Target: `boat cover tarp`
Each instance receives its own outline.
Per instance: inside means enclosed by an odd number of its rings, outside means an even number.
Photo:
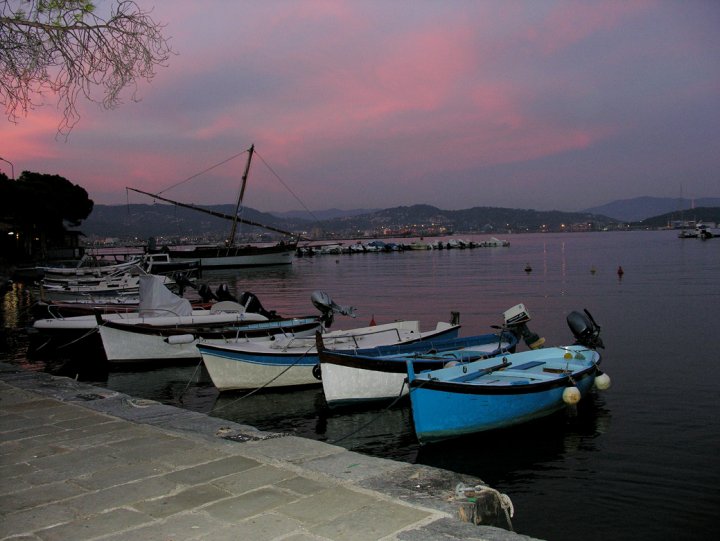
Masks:
[[[166,287],[160,277],[153,275],[144,275],[139,277],[139,309],[140,315],[144,317],[176,315],[181,316],[188,316],[192,315],[192,307],[190,301],[176,295]]]

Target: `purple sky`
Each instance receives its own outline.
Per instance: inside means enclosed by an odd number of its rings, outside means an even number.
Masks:
[[[448,210],[484,206],[573,211],[635,196],[686,197],[720,196],[720,2],[713,0],[586,1],[502,0],[358,0],[230,2],[218,0],[136,0],[162,22],[177,54],[150,84],[139,85],[139,104],[128,99],[116,110],[104,111],[88,101],[81,105],[82,118],[67,140],[55,134],[60,119],[52,97],[17,124],[0,123],[0,156],[12,162],[17,176],[23,170],[59,174],[84,187],[97,204],[127,203],[126,185],[157,193],[256,144],[259,158],[253,163],[244,203],[263,211],[377,208],[426,203]],[[245,161],[243,156],[164,193],[170,198],[199,204],[234,203]],[[130,203],[152,203],[152,199],[131,192]],[[10,175],[10,165],[0,160],[0,171]]]

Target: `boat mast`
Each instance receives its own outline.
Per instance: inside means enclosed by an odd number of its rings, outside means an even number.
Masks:
[[[238,219],[239,210],[243,200],[247,179],[254,150],[254,143],[248,151],[248,157],[242,179],[241,188],[236,207],[230,235],[226,242],[227,247],[234,245]]]

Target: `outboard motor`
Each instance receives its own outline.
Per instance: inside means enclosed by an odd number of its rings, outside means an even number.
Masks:
[[[181,272],[177,272],[172,275],[172,277],[177,285],[178,290],[178,294],[181,298],[183,296],[186,287],[196,288],[196,284],[191,281],[188,277],[186,273]]]
[[[582,345],[590,349],[605,348],[600,335],[600,326],[596,323],[587,309],[584,309],[585,314],[575,311],[571,312],[567,317],[567,323],[576,340],[576,344]]]
[[[229,290],[228,285],[224,283],[219,285],[217,289],[215,294],[218,301],[233,301],[238,302],[232,295]]]
[[[542,348],[545,342],[544,338],[529,330],[527,323],[531,318],[529,312],[523,304],[519,304],[504,312],[505,329],[514,334],[518,340],[522,339],[530,350]]]
[[[243,292],[239,298],[239,303],[244,306],[246,312],[256,313],[264,316],[271,320],[276,319],[280,319],[276,311],[266,311],[256,295],[250,292]]]
[[[198,294],[204,303],[208,303],[214,300],[218,300],[216,296],[207,284],[201,284],[198,290]]]
[[[340,306],[333,301],[328,294],[322,291],[314,291],[311,296],[311,301],[316,308],[322,313],[321,318],[323,325],[328,329],[332,324],[335,313],[352,317],[356,317],[355,308],[351,306]]]

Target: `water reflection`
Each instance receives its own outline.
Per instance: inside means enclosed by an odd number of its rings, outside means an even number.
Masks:
[[[581,451],[585,453],[600,451],[595,440],[609,429],[611,417],[602,397],[591,393],[587,398],[579,403],[576,411],[566,409],[546,418],[512,428],[484,433],[421,447],[415,460],[420,463],[478,476],[493,486],[507,487],[531,482],[534,477],[552,472],[556,464]],[[562,478],[564,469],[558,468],[557,475]]]

